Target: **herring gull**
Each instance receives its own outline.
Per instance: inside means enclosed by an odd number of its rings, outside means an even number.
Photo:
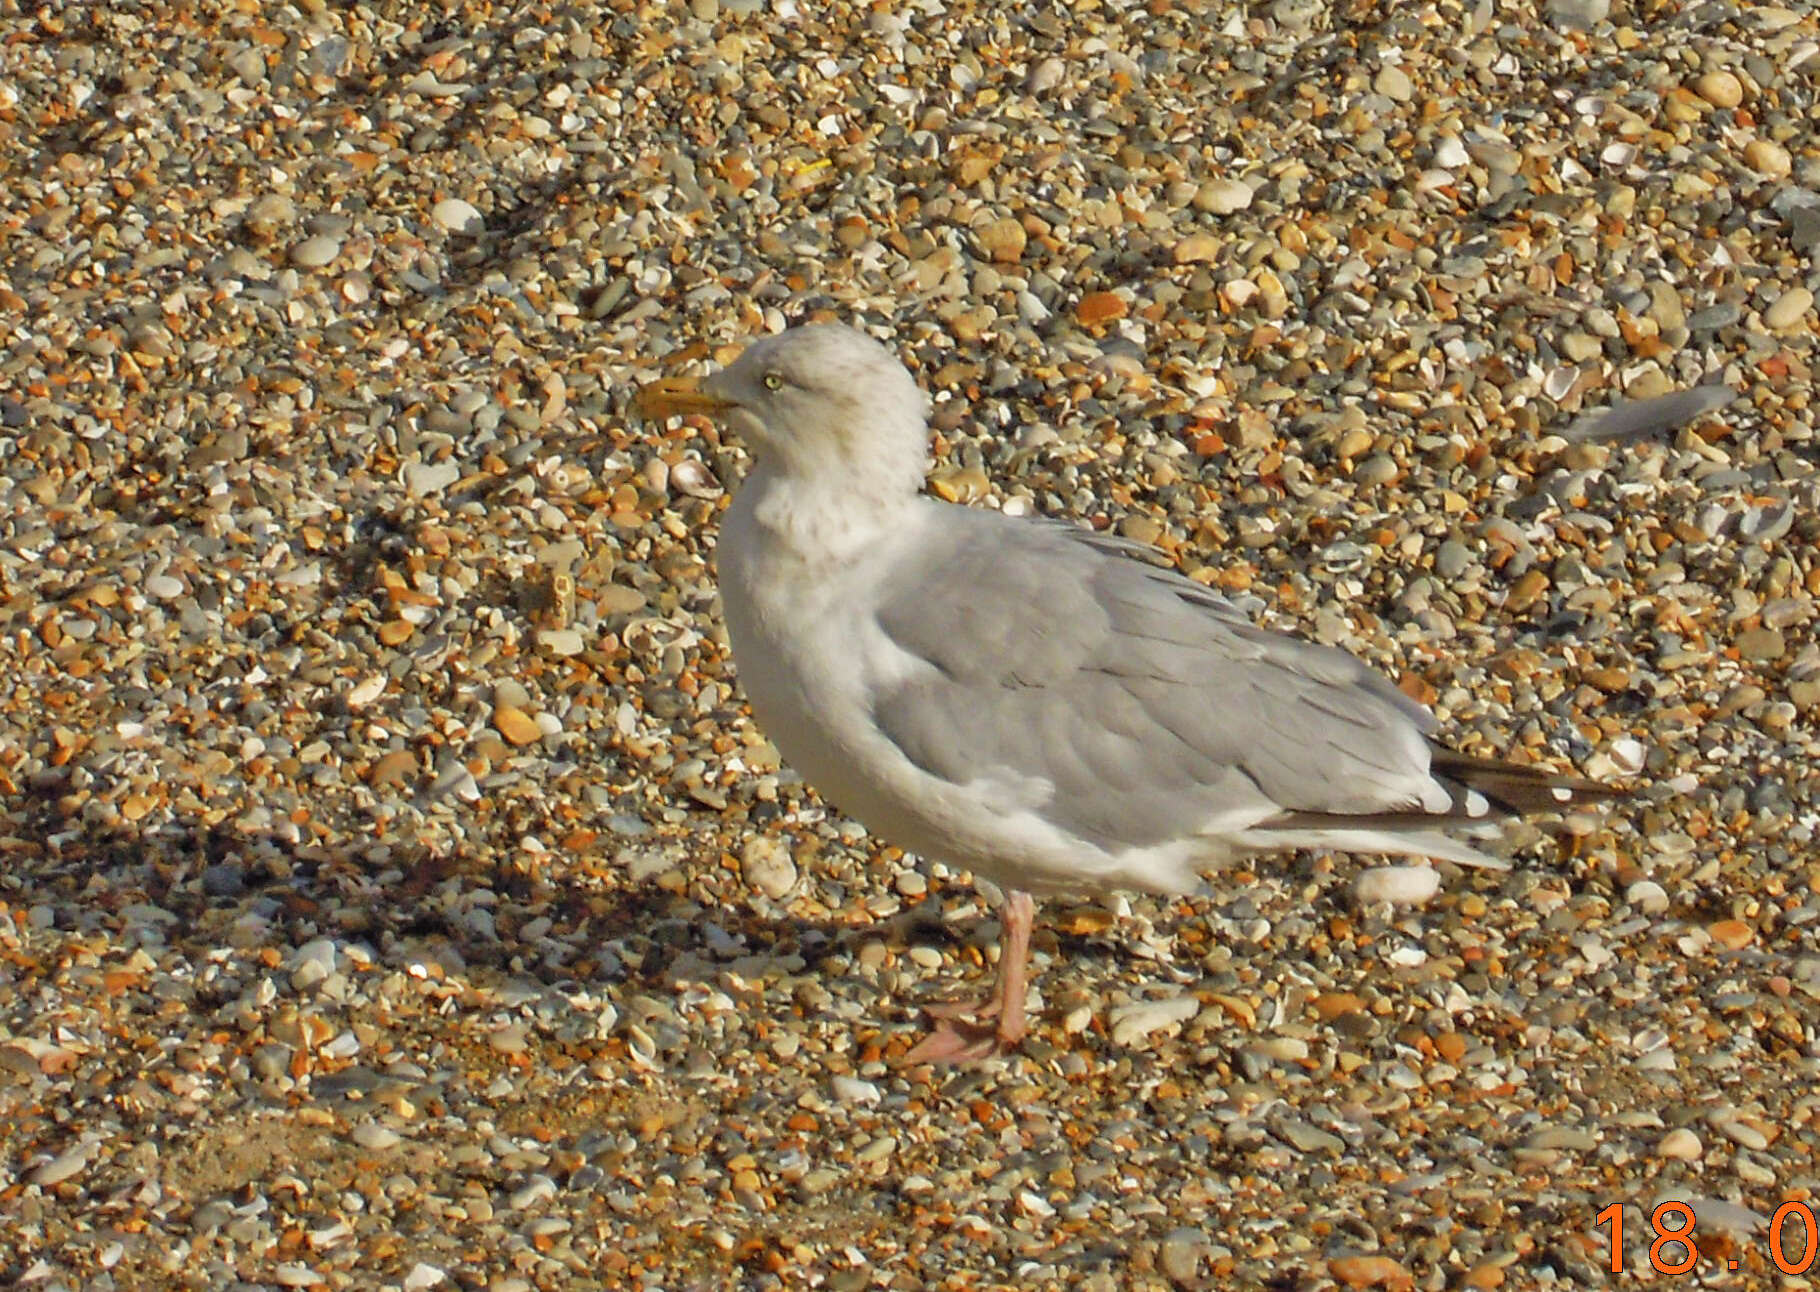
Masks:
[[[1015,1047],[1026,1032],[1027,959],[1037,894],[1188,893],[1206,872],[1244,855],[1300,848],[1404,855],[1498,868],[1507,864],[1445,831],[1475,833],[1508,816],[1604,800],[1617,791],[1582,779],[1453,752],[1435,742],[1435,717],[1352,654],[1263,628],[1210,588],[1131,556],[1129,544],[1065,524],[946,503],[922,495],[929,458],[928,402],[908,370],[880,343],[844,325],[802,325],[752,343],[735,362],[702,380],[670,378],[643,387],[636,403],[646,416],[704,413],[744,437],[755,465],[724,516],[718,547],[719,582],[736,671],[757,721],[787,761],[829,801],[887,842],[988,878],[1003,889],[997,982],[986,1000],[935,1007],[936,1028],[905,1056],[909,1062],[977,1059]]]

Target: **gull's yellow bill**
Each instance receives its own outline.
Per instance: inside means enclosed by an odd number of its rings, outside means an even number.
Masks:
[[[634,396],[634,407],[640,416],[648,418],[662,418],[693,413],[713,416],[734,406],[732,402],[712,395],[703,390],[698,377],[661,378],[642,386]]]

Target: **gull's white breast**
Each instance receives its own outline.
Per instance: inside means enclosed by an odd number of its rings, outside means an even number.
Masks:
[[[1140,878],[1105,874],[1117,864],[1104,851],[1055,828],[1039,812],[1054,792],[1049,782],[1004,768],[982,767],[979,776],[961,785],[932,775],[913,764],[873,721],[873,700],[912,673],[932,666],[893,643],[877,623],[878,602],[898,562],[916,558],[922,528],[939,517],[942,506],[918,498],[889,517],[857,512],[849,517],[851,543],[823,531],[813,543],[795,544],[778,524],[791,505],[791,485],[758,475],[746,481],[724,518],[717,554],[724,613],[740,679],[759,724],[789,764],[826,799],[882,839],[914,853],[966,867],[999,882],[1036,891],[1090,891],[1111,886],[1150,887]]]

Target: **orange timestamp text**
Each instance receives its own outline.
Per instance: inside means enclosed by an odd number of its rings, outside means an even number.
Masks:
[[[1805,1201],[1787,1201],[1777,1208],[1768,1227],[1768,1257],[1783,1274],[1798,1276],[1807,1274],[1820,1258],[1820,1215]],[[1685,1201],[1669,1200],[1658,1204],[1649,1217],[1656,1236],[1646,1252],[1650,1269],[1659,1274],[1677,1275],[1692,1272],[1700,1256],[1693,1207]],[[1596,1213],[1595,1228],[1610,1228],[1610,1272],[1625,1273],[1624,1204],[1615,1202]],[[1731,1242],[1714,1243],[1712,1248],[1729,1270],[1739,1269],[1740,1261]]]

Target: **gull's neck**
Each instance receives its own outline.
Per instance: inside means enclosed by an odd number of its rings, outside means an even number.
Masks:
[[[811,568],[852,561],[891,535],[904,533],[908,517],[917,509],[929,464],[929,432],[919,392],[910,400],[878,398],[868,402],[841,401],[834,416],[816,425],[768,428],[754,438],[755,467],[734,501],[750,540],[760,544],[771,558],[794,559]]]
[[[921,506],[920,486],[924,472],[920,463],[914,475],[844,477],[823,471],[808,475],[761,461],[740,488],[733,507],[744,514],[756,533],[752,535],[775,557],[792,557],[809,566],[844,564],[876,548],[882,539],[901,533],[908,518]]]

